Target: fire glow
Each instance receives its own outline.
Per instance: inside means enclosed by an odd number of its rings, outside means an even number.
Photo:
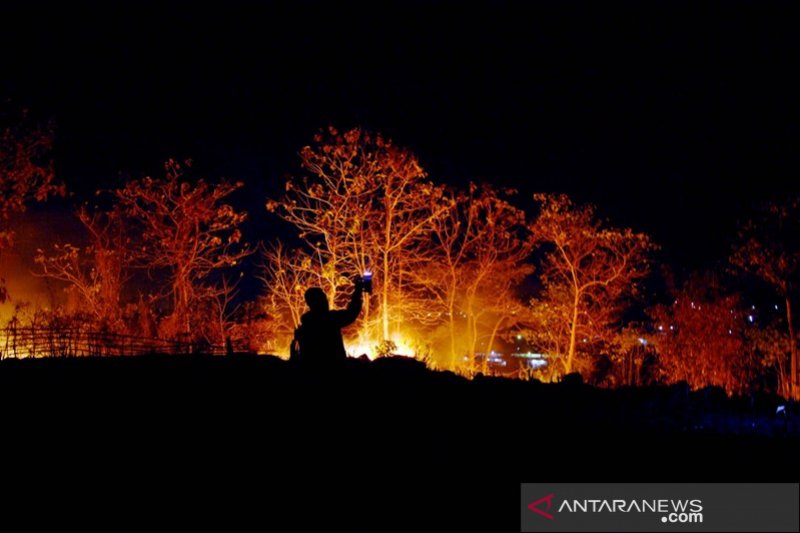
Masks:
[[[116,356],[152,353],[285,353],[306,306],[303,295],[311,286],[322,289],[334,309],[345,307],[360,282],[364,290],[362,314],[344,333],[350,357],[407,357],[470,377],[480,373],[552,381],[576,371],[595,384],[609,386],[685,381],[693,387],[716,385],[731,393],[743,393],[759,382],[785,396],[797,393],[796,344],[789,289],[779,282],[792,277],[770,224],[785,225],[800,218],[797,202],[765,211],[730,260],[743,274],[761,276],[784,300],[770,312],[746,305],[744,296],[722,289],[715,274],[693,276],[662,300],[674,303],[639,307],[642,323],[626,322],[650,272],[655,245],[649,235],[611,226],[592,205],[579,205],[564,194],[535,194],[536,217],[516,206],[516,191],[474,183],[460,189],[433,181],[413,153],[382,136],[357,128],[348,131],[324,130],[299,152],[303,176],[288,178],[279,197],[266,199],[266,212],[248,214],[234,204],[244,182],[208,181],[196,173],[192,161],[167,160],[160,175],[128,180],[115,189],[98,191],[96,205],[84,204],[76,209],[73,229],[53,236],[47,224],[34,225],[35,251],[19,237],[28,233],[12,226],[27,204],[63,194],[40,150],[49,150],[49,132],[31,129],[2,129],[3,168],[20,167],[3,174],[0,249],[2,320],[0,324],[0,357],[79,356]],[[294,233],[267,244],[247,241],[245,221],[256,216],[289,225]],[[261,292],[241,293],[250,275],[263,281]],[[9,268],[8,257],[20,257],[23,268]],[[25,280],[34,280],[39,287],[24,291]]]

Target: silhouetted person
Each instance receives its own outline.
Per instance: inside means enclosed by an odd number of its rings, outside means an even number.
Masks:
[[[318,365],[345,360],[346,356],[341,330],[355,321],[361,311],[363,286],[361,280],[357,279],[355,283],[355,288],[346,310],[330,310],[327,297],[322,289],[318,287],[309,288],[305,293],[304,298],[310,310],[301,316],[301,324],[295,331],[295,335],[291,347],[291,359],[294,361]]]

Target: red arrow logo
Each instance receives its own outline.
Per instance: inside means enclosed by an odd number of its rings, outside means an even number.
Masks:
[[[528,505],[528,509],[541,515],[548,519],[553,520],[554,516],[536,507],[543,502],[547,501],[547,510],[549,511],[551,507],[553,495],[552,493]]]

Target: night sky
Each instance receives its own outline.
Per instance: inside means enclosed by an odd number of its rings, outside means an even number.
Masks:
[[[798,2],[653,3],[489,2],[474,10],[453,2],[408,2],[350,5],[337,2],[268,4],[221,2],[214,8],[198,8],[188,3],[170,3],[168,7],[130,2],[125,9],[80,2],[66,6],[5,2],[0,10],[0,94],[57,121],[56,167],[74,194],[73,205],[99,188],[119,185],[125,178],[157,173],[166,157],[193,158],[207,176],[245,180],[248,189],[239,199],[251,215],[249,234],[268,240],[271,221],[262,207],[266,194],[276,194],[285,176],[300,173],[298,152],[319,127],[361,125],[384,133],[416,152],[433,179],[453,184],[482,179],[519,188],[523,206],[534,191],[560,191],[593,203],[614,223],[650,233],[663,245],[662,259],[685,269],[709,266],[726,255],[737,223],[758,201],[798,192]]]

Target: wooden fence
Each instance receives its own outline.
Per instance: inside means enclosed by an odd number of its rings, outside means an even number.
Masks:
[[[153,354],[184,354],[199,353],[220,355],[226,353],[226,347],[213,344],[132,336],[105,331],[97,331],[83,327],[23,326],[12,323],[0,329],[0,358],[55,357],[110,356],[127,356]]]

